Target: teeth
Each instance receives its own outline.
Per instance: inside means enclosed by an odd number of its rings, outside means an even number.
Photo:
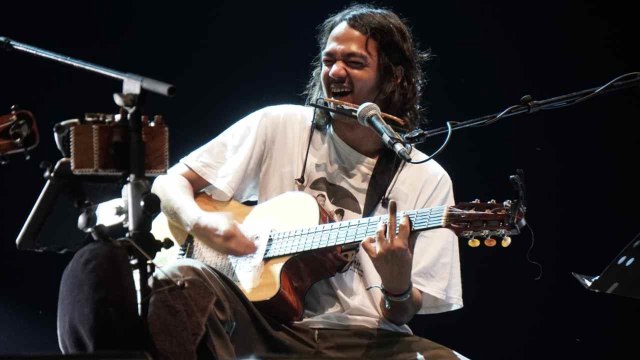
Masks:
[[[349,94],[349,92],[333,92],[332,95],[334,97],[343,97]]]
[[[337,94],[349,92],[352,90],[344,86],[336,85],[334,86],[332,86],[331,89],[332,93],[339,93]]]

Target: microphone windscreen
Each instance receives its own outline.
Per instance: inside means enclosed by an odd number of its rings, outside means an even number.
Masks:
[[[364,126],[368,126],[367,120],[370,116],[374,114],[379,114],[381,117],[381,111],[378,105],[374,103],[369,102],[365,102],[358,107],[357,114],[357,118],[359,123]]]

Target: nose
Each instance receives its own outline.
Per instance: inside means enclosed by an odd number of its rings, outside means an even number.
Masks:
[[[344,62],[340,60],[339,60],[332,64],[332,65],[329,72],[329,76],[334,79],[341,79],[345,77],[346,77],[346,71]]]

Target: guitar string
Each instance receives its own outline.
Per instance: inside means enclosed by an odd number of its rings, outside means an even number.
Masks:
[[[343,239],[345,230],[349,234],[353,235],[354,232],[358,233],[357,229],[354,230],[353,227],[357,227],[363,223],[363,220],[358,223],[355,222],[348,225],[342,225],[339,227],[331,226],[323,227],[317,230],[312,230],[308,232],[302,231],[302,238],[305,235],[321,233],[327,234],[331,237],[331,231],[338,230],[338,239]],[[423,228],[441,223],[441,218],[434,218],[433,224],[424,224],[424,214],[429,214],[429,212],[423,211],[417,211],[416,210],[404,212],[412,218],[412,222],[414,225],[414,230],[418,229],[419,230]],[[372,218],[372,221],[366,221],[367,229],[371,228],[383,217]],[[376,228],[372,231],[365,231],[364,234],[360,230],[361,235],[374,235]],[[292,238],[291,234],[286,234],[284,241],[285,240],[291,240]],[[298,241],[300,237],[295,235],[294,233],[293,240]],[[437,211],[430,211],[431,215]],[[343,242],[337,243],[342,245]],[[326,238],[325,240],[324,244],[326,244]]]
[[[326,224],[313,228],[308,228],[272,233],[265,250],[265,258],[286,255],[304,251],[356,242],[360,240],[349,241],[352,239],[375,235],[377,224],[387,216],[382,216],[358,219],[349,222]],[[422,230],[436,226],[442,226],[444,222],[444,215],[445,205],[428,209],[413,210],[400,213],[398,217],[409,215],[412,225],[412,230]],[[363,235],[363,223],[365,229]],[[395,230],[398,231],[399,224]]]

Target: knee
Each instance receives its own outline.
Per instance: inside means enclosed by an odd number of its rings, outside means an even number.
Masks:
[[[176,282],[188,279],[206,279],[212,270],[202,263],[192,259],[179,259],[170,264],[157,269],[153,275],[154,280],[161,281],[170,280]]]
[[[67,266],[63,274],[60,286],[61,296],[72,294],[68,298],[75,299],[79,296],[94,298],[98,297],[111,298],[119,298],[124,294],[131,294],[135,291],[133,277],[126,250],[110,243],[96,242],[88,244],[77,252]]]
[[[205,292],[216,293],[220,288],[224,288],[226,283],[222,275],[218,274],[215,270],[196,260],[190,259],[179,259],[171,264],[157,269],[150,280],[150,286],[154,293],[171,289],[187,289],[192,293]]]
[[[217,280],[214,271],[197,261],[190,259],[180,259],[169,265],[157,269],[150,280],[150,285],[152,290],[149,305],[149,322],[154,324],[164,321],[169,317],[175,317],[176,314],[182,314],[178,317],[188,318],[205,316],[209,311],[211,305],[217,297],[218,288],[214,285]],[[166,314],[174,314],[170,316]]]

